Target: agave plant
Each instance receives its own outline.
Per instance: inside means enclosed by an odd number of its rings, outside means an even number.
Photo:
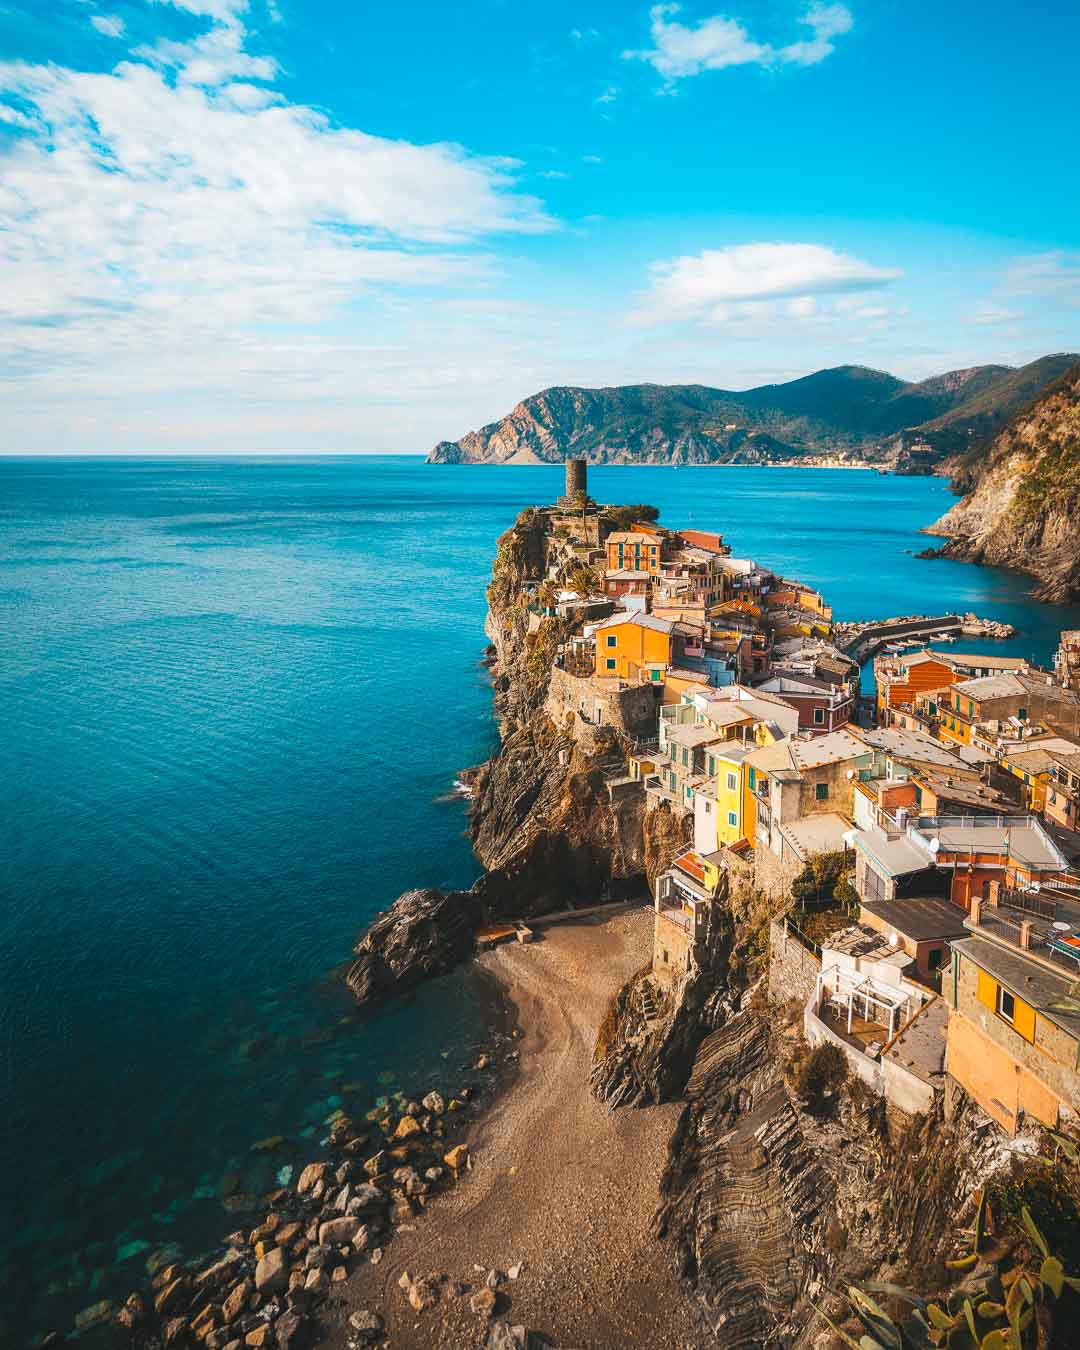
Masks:
[[[949,1350],[1022,1350],[1049,1345],[1055,1308],[1067,1290],[1080,1294],[1080,1277],[1066,1274],[1062,1262],[1053,1254],[1025,1204],[1020,1217],[1030,1245],[1020,1238],[996,1239],[989,1237],[992,1221],[986,1192],[978,1193],[972,1250],[944,1264],[959,1274],[972,1271],[980,1264],[992,1266],[992,1273],[975,1285],[955,1289],[942,1299],[928,1301],[898,1285],[880,1282],[848,1287],[846,1298],[865,1331],[856,1341],[819,1309],[820,1315],[844,1344],[857,1350],[929,1350],[933,1347],[945,1347]],[[910,1307],[909,1315],[898,1323],[880,1305],[873,1295],[889,1295]],[[1020,1247],[1020,1259],[1002,1268]]]

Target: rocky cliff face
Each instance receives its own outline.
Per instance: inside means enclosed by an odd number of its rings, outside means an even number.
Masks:
[[[1080,595],[1080,540],[1076,528],[1076,513],[1080,498],[1080,364],[1075,365],[1016,416],[994,437],[985,455],[960,468],[954,484],[967,492],[963,499],[929,529],[930,533],[949,537],[940,555],[1013,568],[1031,573],[1040,581],[1036,594],[1046,600],[1066,601]]]
[[[515,919],[641,893],[687,838],[687,824],[663,809],[646,812],[643,793],[612,801],[605,776],[623,771],[622,750],[614,728],[598,728],[585,739],[575,739],[545,705],[558,644],[566,634],[565,622],[551,617],[531,626],[523,582],[543,576],[552,544],[544,515],[528,509],[499,540],[489,585],[486,630],[492,645],[490,662],[501,741],[499,753],[469,775],[474,792],[469,829],[476,855],[487,871],[468,892],[409,891],[376,920],[358,944],[345,978],[359,1001],[369,1003],[446,970],[469,952],[476,929],[487,919]]]
[[[1075,357],[1051,356],[1017,370],[1001,366],[976,367],[909,384],[885,373],[851,365],[824,371],[787,383],[737,392],[700,386],[641,385],[596,389],[557,386],[525,399],[507,416],[455,441],[443,441],[430,452],[429,462],[452,464],[486,463],[507,464],[556,462],[579,456],[595,462],[676,464],[767,463],[805,456],[850,455],[891,462],[914,441],[928,448],[930,462],[967,447],[973,434],[985,435],[1045,384],[1059,375]]]

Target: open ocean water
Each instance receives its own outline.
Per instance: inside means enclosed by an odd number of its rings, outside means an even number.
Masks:
[[[561,489],[562,468],[427,467],[413,457],[192,460],[0,460],[0,1213],[0,1345],[19,1345],[39,1329],[70,1330],[77,1309],[137,1285],[149,1254],[172,1242],[195,1254],[238,1224],[222,1203],[224,1193],[258,1195],[316,1152],[326,1117],[339,1106],[361,1112],[383,1093],[453,1082],[484,1029],[483,999],[469,978],[448,976],[404,1004],[360,1021],[332,975],[373,913],[415,884],[467,885],[477,873],[453,779],[497,744],[482,656],[484,593],[496,539],[523,506],[552,500]],[[944,481],[831,470],[593,468],[589,487],[597,500],[654,502],[669,522],[721,529],[737,553],[821,586],[841,619],[968,609],[1018,625],[1013,642],[956,645],[1050,660],[1060,627],[1080,627],[1080,610],[1033,603],[1027,578],[965,564],[915,559],[928,540],[918,535],[951,501]],[[252,1144],[277,1134],[281,1148],[253,1153]]]

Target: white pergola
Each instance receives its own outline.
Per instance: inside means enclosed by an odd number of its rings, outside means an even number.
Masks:
[[[863,1019],[868,1022],[872,1020],[887,1024],[890,1040],[907,1019],[910,997],[898,989],[874,981],[872,976],[865,972],[850,972],[834,966],[821,969],[817,977],[817,1003],[819,1007],[824,993],[828,1002],[840,1015],[846,1010],[848,1035],[852,1032],[853,1016],[861,1003]],[[870,1012],[880,1010],[886,1015],[871,1019]]]

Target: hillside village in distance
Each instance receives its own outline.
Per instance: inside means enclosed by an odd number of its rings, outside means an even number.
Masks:
[[[926,1112],[961,1089],[1011,1137],[1028,1119],[1054,1129],[1076,1121],[1080,1090],[1080,632],[1063,632],[1052,671],[1017,658],[928,649],[921,643],[948,630],[988,631],[969,615],[839,629],[826,599],[812,587],[732,555],[719,534],[661,527],[649,508],[602,508],[588,498],[584,462],[570,462],[565,496],[548,509],[546,572],[527,579],[532,630],[554,614],[566,620],[547,695],[547,711],[581,740],[613,727],[627,753],[605,773],[613,809],[640,796],[678,817],[685,843],[656,881],[652,981],[661,996],[694,969],[714,906],[734,879],[768,898],[770,911],[769,1000],[783,1005],[799,1000],[807,1042],[837,1046],[852,1073],[904,1117]],[[876,697],[861,700],[858,655],[875,654]]]

